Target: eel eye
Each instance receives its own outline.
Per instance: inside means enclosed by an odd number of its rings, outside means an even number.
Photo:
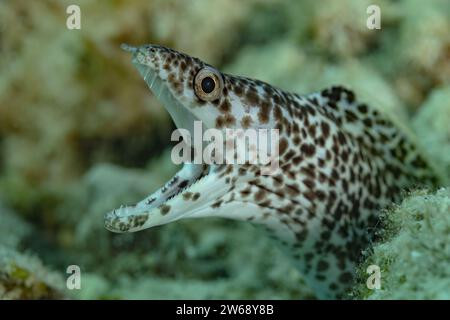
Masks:
[[[194,82],[194,89],[195,93],[199,99],[206,101],[212,101],[220,98],[224,86],[222,77],[220,73],[216,70],[212,68],[207,66],[200,70],[195,77]]]

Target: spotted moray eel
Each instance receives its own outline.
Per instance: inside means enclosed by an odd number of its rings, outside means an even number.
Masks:
[[[262,81],[226,74],[198,59],[165,47],[156,45],[145,45],[138,47],[123,45],[123,49],[132,53],[133,62],[154,94],[169,112],[177,127],[192,130],[193,120],[201,120],[205,128],[260,128],[279,129],[279,174],[262,176],[260,166],[247,164],[239,165],[195,165],[187,162],[179,172],[160,189],[135,205],[122,207],[106,214],[105,227],[112,232],[133,232],[185,218],[222,217],[247,221],[263,226],[293,259],[308,285],[313,289],[318,298],[339,298],[352,284],[361,252],[369,243],[381,209],[399,198],[401,189],[422,184],[433,184],[435,179],[429,166],[413,145],[401,131],[376,110],[359,101],[353,92],[341,86],[334,86],[313,94],[301,95],[285,92]]]

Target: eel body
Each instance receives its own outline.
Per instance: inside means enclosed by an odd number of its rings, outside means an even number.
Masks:
[[[223,73],[202,61],[171,49],[156,45],[144,45],[136,48],[124,45],[124,49],[132,53],[132,61],[154,94],[169,112],[177,127],[191,130],[194,120],[200,120],[205,128],[279,129],[279,173],[271,175],[262,175],[260,166],[253,164],[241,164],[211,165],[186,163],[178,173],[160,189],[135,205],[122,207],[105,214],[105,227],[112,232],[132,232],[186,218],[221,217],[247,221],[264,226],[292,258],[308,284],[319,298],[339,298],[352,284],[360,253],[369,243],[381,209],[399,198],[402,189],[422,184],[434,183],[435,179],[428,165],[404,134],[376,110],[359,101],[352,91],[338,85],[307,95],[288,93],[261,81]],[[204,78],[211,81],[204,86]]]

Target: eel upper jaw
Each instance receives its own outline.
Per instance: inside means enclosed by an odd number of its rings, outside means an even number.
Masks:
[[[193,129],[194,121],[200,121],[197,117],[175,97],[167,85],[165,80],[161,79],[156,70],[147,65],[139,63],[135,57],[132,60],[135,66],[154,95],[169,113],[177,128],[181,129],[181,128],[189,130],[193,135]]]

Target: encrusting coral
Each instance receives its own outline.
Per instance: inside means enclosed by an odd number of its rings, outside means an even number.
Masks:
[[[55,298],[59,299],[64,297],[63,290],[64,281],[60,274],[49,269],[41,262],[39,258],[29,253],[20,252],[24,244],[24,239],[32,236],[33,228],[19,217],[11,210],[0,202],[0,299],[48,299]]]
[[[60,274],[50,271],[42,263],[39,259],[30,255],[20,253],[10,248],[0,246],[0,299],[60,299],[65,297],[63,293],[65,281]]]
[[[355,292],[356,297],[368,299],[450,299],[450,188],[442,188],[435,192],[423,191],[416,191],[411,194],[399,205],[385,212],[383,218],[384,228],[381,235],[383,240],[373,246],[368,257],[362,265],[360,271],[361,280]],[[368,265],[375,265],[379,267],[381,272],[380,289],[367,289],[365,280],[369,276],[366,272]]]

